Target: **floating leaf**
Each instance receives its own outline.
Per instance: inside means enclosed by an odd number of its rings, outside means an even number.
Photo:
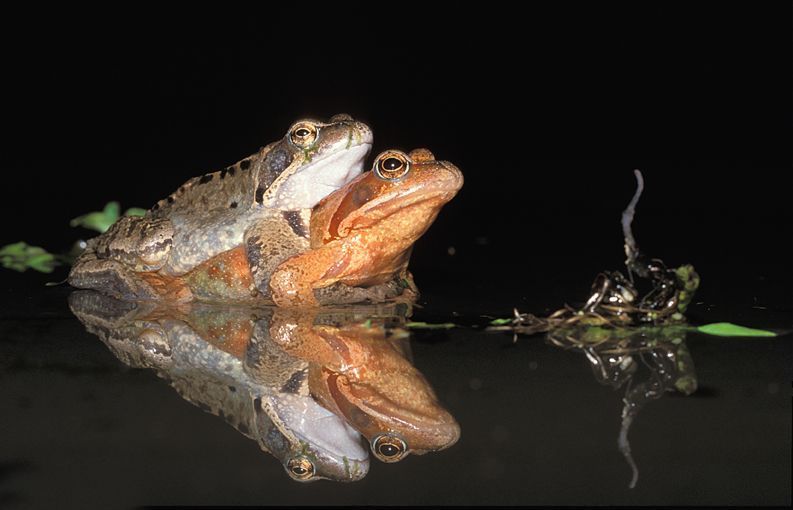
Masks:
[[[512,323],[514,319],[510,318],[498,318],[490,321],[490,325],[498,326],[503,325],[508,325]]]
[[[725,336],[732,337],[736,336],[751,337],[770,337],[777,336],[776,333],[765,330],[749,328],[729,323],[724,322],[722,323],[714,323],[696,327],[697,331],[706,334],[718,336]]]
[[[30,268],[40,272],[48,273],[52,272],[59,263],[54,255],[48,252],[41,247],[31,246],[24,242],[18,242],[0,248],[0,263],[6,268],[22,272]]]
[[[456,324],[452,323],[438,323],[416,322],[406,322],[406,327],[414,329],[448,329],[456,327]]]

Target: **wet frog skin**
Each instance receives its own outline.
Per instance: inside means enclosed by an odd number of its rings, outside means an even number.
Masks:
[[[271,322],[270,338],[292,355],[310,362],[308,379],[311,393],[321,404],[346,420],[369,441],[373,454],[382,462],[395,462],[401,460],[410,453],[422,454],[447,448],[456,443],[460,435],[460,427],[452,415],[442,406],[428,381],[411,363],[408,333],[393,322],[387,326],[376,318],[363,322],[345,322],[321,319],[328,314],[293,308],[285,308],[278,311]]]
[[[311,249],[287,260],[276,269],[270,281],[271,298],[279,306],[317,306],[315,290],[338,284],[359,288],[376,287],[393,280],[404,281],[412,288],[412,280],[407,267],[413,243],[430,227],[442,207],[454,197],[463,184],[462,172],[449,162],[437,161],[429,150],[417,149],[408,154],[394,150],[383,152],[375,161],[372,171],[361,175],[320,202],[311,213]]]
[[[310,210],[325,196],[341,187],[360,173],[372,143],[372,134],[368,126],[341,113],[326,122],[304,120],[294,123],[284,138],[261,149],[258,153],[222,170],[191,179],[169,196],[156,204],[142,217],[124,217],[99,237],[92,239],[69,273],[69,283],[76,287],[96,290],[124,299],[187,301],[194,299],[250,299],[269,296],[270,274],[281,261],[308,248]],[[192,271],[199,276],[186,277]],[[211,267],[223,269],[213,273]]]
[[[188,303],[165,307],[158,303],[121,301],[94,291],[78,291],[69,296],[69,304],[72,311],[91,333],[97,335],[120,360],[129,366],[153,369],[186,400],[206,411],[222,418],[244,435],[256,441],[261,449],[275,456],[292,479],[303,482],[325,479],[346,482],[359,480],[367,474],[369,465],[368,452],[362,445],[361,436],[342,419],[320,405],[308,394],[308,362],[285,352],[269,338],[269,326],[273,309],[230,308]]]

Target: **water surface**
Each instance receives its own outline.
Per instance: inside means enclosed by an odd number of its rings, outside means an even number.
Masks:
[[[689,397],[674,389],[643,399],[627,435],[639,475],[635,488],[629,488],[634,473],[618,447],[626,392],[653,381],[652,362],[638,358],[631,384],[607,384],[582,350],[558,348],[538,336],[513,338],[510,334],[484,332],[489,315],[509,316],[509,295],[490,309],[451,294],[425,294],[411,320],[455,323],[460,326],[449,330],[414,330],[409,342],[413,365],[432,387],[440,404],[460,426],[460,440],[448,448],[388,464],[371,457],[367,475],[351,484],[326,481],[303,484],[288,478],[280,461],[223,419],[187,401],[151,368],[135,368],[121,361],[71,314],[67,305],[68,288],[31,291],[29,299],[15,300],[7,293],[0,329],[0,453],[0,501],[4,508],[98,507],[127,508],[142,505],[201,504],[744,504],[790,504],[791,482],[791,335],[767,339],[727,339],[690,334],[670,352],[685,346],[697,387]],[[789,310],[783,306],[719,308],[695,304],[690,313],[703,323],[738,316],[736,323],[782,329],[790,327]],[[514,300],[539,313],[550,303],[523,298]]]

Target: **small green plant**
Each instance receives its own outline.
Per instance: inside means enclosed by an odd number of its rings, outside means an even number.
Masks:
[[[0,263],[6,268],[22,272],[31,269],[45,273],[51,273],[59,263],[56,256],[37,246],[31,246],[24,242],[20,241],[0,248]]]
[[[75,227],[81,227],[103,233],[109,229],[120,217],[120,204],[116,201],[112,201],[107,203],[102,211],[97,211],[88,213],[75,218],[70,221],[70,226]],[[124,214],[126,216],[142,216],[147,212],[143,209],[135,207],[127,209]]]
[[[0,248],[0,264],[6,268],[22,272],[31,269],[45,273],[51,273],[55,267],[63,263],[70,264],[76,256],[73,250],[64,254],[53,254],[40,247],[31,246],[21,241]],[[118,202],[112,201],[105,205],[102,211],[91,212],[73,219],[69,222],[72,227],[81,227],[103,233],[120,217],[120,206]],[[147,212],[142,208],[132,207],[123,212],[125,216],[142,216]]]

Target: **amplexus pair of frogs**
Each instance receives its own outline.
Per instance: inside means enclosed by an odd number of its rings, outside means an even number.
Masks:
[[[419,148],[407,154],[396,149],[383,152],[374,161],[371,171],[362,172],[374,138],[369,126],[341,113],[324,122],[301,120],[292,125],[284,137],[228,168],[191,179],[151,208],[143,217],[123,217],[101,236],[91,240],[70,271],[69,283],[76,287],[94,289],[126,300],[205,301],[230,301],[305,307],[327,304],[382,301],[412,293],[416,290],[407,267],[413,243],[429,228],[442,206],[452,199],[463,184],[463,176],[453,164],[437,160],[429,150]]]

